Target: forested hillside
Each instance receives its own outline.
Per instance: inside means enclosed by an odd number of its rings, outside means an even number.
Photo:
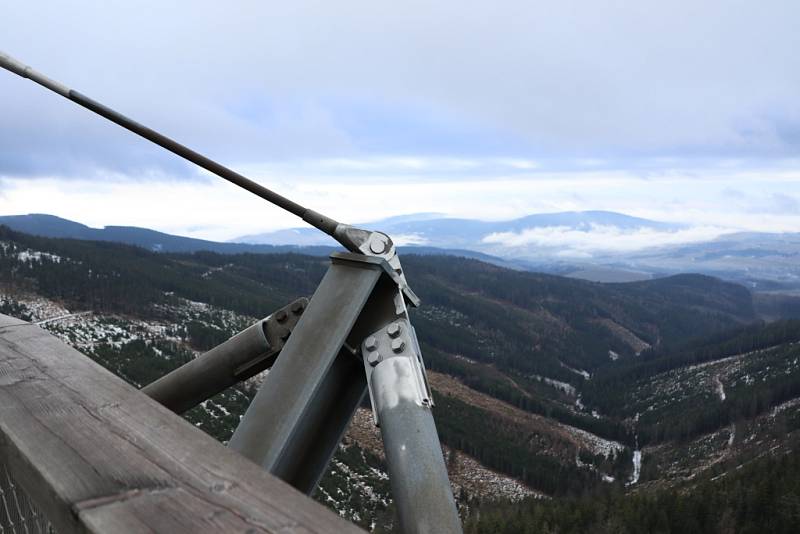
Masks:
[[[786,453],[797,428],[800,391],[800,322],[758,323],[751,295],[746,288],[701,275],[684,275],[628,284],[601,284],[535,273],[514,271],[464,258],[404,255],[402,266],[424,305],[413,312],[437,405],[434,411],[461,509],[476,530],[487,528],[484,518],[509,514],[509,503],[525,497],[556,497],[554,501],[514,505],[513,511],[532,525],[546,517],[557,533],[574,527],[551,518],[573,508],[589,515],[601,513],[587,507],[581,495],[604,495],[608,503],[625,500],[632,490],[642,494],[630,506],[647,508],[648,499],[667,499],[671,490],[711,478],[759,455],[764,446],[774,454]],[[328,264],[327,258],[287,254],[166,254],[114,243],[33,237],[0,227],[0,312],[38,322],[135,385],[142,386],[299,296],[311,296]],[[367,417],[358,416],[316,497],[361,524],[379,530],[391,527],[391,506],[378,435]],[[222,441],[228,439],[258,382],[236,387],[187,414],[193,422]]]
[[[800,524],[800,443],[795,441],[787,454],[759,459],[723,477],[706,478],[688,491],[670,490],[632,494],[611,490],[581,498],[558,500],[531,499],[519,504],[499,503],[478,507],[467,520],[465,530],[466,534],[536,534],[545,533],[578,534],[590,533],[599,534],[734,534],[795,534]]]

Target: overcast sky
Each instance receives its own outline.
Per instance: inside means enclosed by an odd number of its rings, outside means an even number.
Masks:
[[[301,203],[345,221],[365,221],[404,213],[433,212],[497,220],[546,211],[608,209],[645,217],[723,227],[789,232],[800,227],[800,1],[723,1],[439,1],[149,2],[16,2],[0,16],[0,49],[54,78],[242,172]],[[298,224],[293,218],[206,174],[60,97],[9,73],[0,72],[0,214],[51,213],[96,226],[124,223],[216,240]]]

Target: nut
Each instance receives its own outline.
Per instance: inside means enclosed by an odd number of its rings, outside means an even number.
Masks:
[[[365,348],[369,351],[374,351],[377,349],[378,345],[377,339],[373,336],[371,336],[366,339],[364,344]]]
[[[391,346],[392,350],[396,353],[400,353],[404,350],[405,344],[404,340],[400,339],[396,339],[392,341]]]
[[[276,320],[280,323],[281,323],[285,322],[287,318],[287,314],[285,310],[280,310],[275,314]]]
[[[367,359],[368,363],[373,367],[379,364],[381,360],[382,359],[380,353],[376,351],[369,353]]]
[[[392,338],[396,338],[400,335],[401,331],[401,327],[400,323],[395,322],[390,324],[387,327],[387,331],[388,335]]]

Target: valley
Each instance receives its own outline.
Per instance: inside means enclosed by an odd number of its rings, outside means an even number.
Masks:
[[[673,491],[688,491],[734,477],[749,465],[778,458],[796,449],[800,416],[800,324],[787,319],[762,324],[751,293],[743,286],[700,275],[682,275],[638,282],[604,284],[515,270],[460,257],[405,255],[403,268],[425,304],[413,312],[436,403],[434,413],[461,513],[471,526],[498,506],[558,507],[586,495],[660,495]],[[0,312],[38,323],[139,388],[194,357],[298,296],[309,296],[326,268],[326,258],[293,254],[158,253],[122,244],[36,237],[0,228]],[[315,497],[346,517],[377,532],[391,530],[393,512],[379,435],[366,404],[358,413]],[[259,383],[258,377],[212,398],[186,415],[191,422],[223,442],[229,438]]]

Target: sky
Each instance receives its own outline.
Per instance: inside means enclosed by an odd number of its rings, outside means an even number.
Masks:
[[[430,1],[161,2],[105,1],[17,2],[0,17],[0,49],[53,78],[205,154],[304,205],[349,223],[421,211],[497,221],[540,212],[600,209],[708,228],[785,232],[800,229],[800,3],[793,0],[736,1]],[[0,214],[49,213],[94,226],[133,225],[217,240],[299,225],[296,219],[31,82],[4,71],[0,73]]]

